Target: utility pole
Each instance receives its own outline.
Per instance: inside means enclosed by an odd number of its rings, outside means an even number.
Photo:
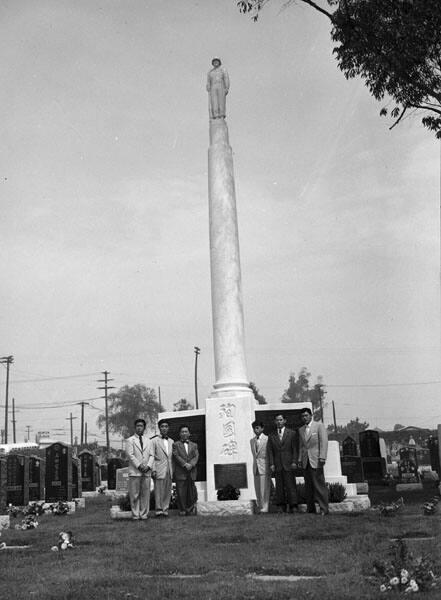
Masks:
[[[87,444],[87,422],[85,422],[85,444]]]
[[[199,347],[195,346],[194,348],[195,356],[195,365],[194,376],[195,396],[195,404],[197,410],[199,408],[198,403],[198,392],[197,373],[198,361],[198,357],[201,351]]]
[[[79,418],[77,417],[73,417],[72,413],[70,413],[70,417],[68,418],[66,418],[66,420],[70,420],[70,433],[71,445],[73,448],[73,440],[74,442],[73,435],[73,420]]]
[[[8,442],[8,409],[9,387],[9,373],[10,365],[13,363],[14,359],[12,355],[0,358],[0,364],[6,364],[7,373],[6,376],[6,383],[5,406],[5,418],[4,439],[4,443],[7,444]]]
[[[323,397],[324,393],[323,388],[323,384],[320,383],[316,386],[318,387],[320,406],[321,421],[322,423],[324,422],[323,407]]]
[[[15,398],[12,398],[12,415],[13,433],[13,443],[16,443],[16,427],[15,408]]]
[[[89,405],[89,403],[87,402],[82,401],[77,404],[81,405],[81,431],[80,444],[83,445],[84,443],[84,407],[85,405]]]
[[[111,452],[110,451],[109,426],[108,407],[108,390],[116,388],[113,386],[109,386],[107,382],[113,381],[113,379],[108,379],[109,372],[107,371],[102,372],[104,376],[104,380],[96,380],[101,383],[105,383],[103,387],[98,387],[97,389],[104,389],[105,407],[105,421],[106,439],[106,443],[107,453]]]
[[[30,434],[31,426],[29,425],[26,426],[27,432],[27,440],[29,443],[30,439]]]
[[[334,401],[332,401],[333,413],[334,429],[334,433],[337,433],[337,429],[336,418],[335,406]]]
[[[162,387],[158,386],[158,401],[161,406],[162,406],[161,399],[161,388]]]

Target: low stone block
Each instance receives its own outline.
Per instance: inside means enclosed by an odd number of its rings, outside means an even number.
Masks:
[[[10,516],[8,515],[0,515],[0,531],[3,529],[8,529],[10,526]]]
[[[408,491],[418,491],[423,490],[423,486],[422,483],[418,482],[419,483],[403,483],[397,484],[395,488],[397,492]]]
[[[369,490],[369,484],[366,482],[357,482],[356,485],[357,494],[368,494]]]
[[[83,491],[82,494],[82,498],[92,498],[97,497],[100,495],[102,495],[97,491]]]
[[[244,515],[253,515],[253,501],[220,501],[198,502],[197,507],[197,514],[203,516],[221,516]]]
[[[112,519],[119,520],[130,520],[132,517],[132,512],[130,511],[121,511],[119,507],[120,506],[112,506],[110,510],[110,515]]]
[[[368,495],[361,495],[360,493],[360,495],[348,497],[345,501],[348,501],[353,503],[354,507],[354,511],[362,511],[367,510],[371,507],[371,503],[369,498]]]
[[[74,501],[68,501],[67,504],[69,508],[69,513],[74,513],[76,509],[76,505]]]
[[[76,498],[75,501],[77,510],[78,509],[85,509],[86,507],[86,499],[84,496],[85,493],[82,494],[84,495],[80,498]]]
[[[333,514],[336,513],[340,513],[353,512],[354,510],[354,502],[346,499],[343,502],[339,503],[330,503],[329,506],[329,513]]]

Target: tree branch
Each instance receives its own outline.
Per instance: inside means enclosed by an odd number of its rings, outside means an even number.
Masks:
[[[329,18],[332,23],[333,21],[333,15],[321,7],[311,0],[300,0],[304,3],[307,4],[319,12],[325,15]]]
[[[407,110],[407,106],[405,107],[404,107],[401,113],[397,119],[389,128],[389,130],[392,130],[395,126],[399,124],[399,123],[402,119]]]

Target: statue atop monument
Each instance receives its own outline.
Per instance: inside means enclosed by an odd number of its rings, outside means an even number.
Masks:
[[[229,78],[227,70],[223,67],[220,59],[216,57],[212,60],[213,68],[208,72],[207,79],[207,84],[206,88],[209,95],[209,114],[211,119],[225,118],[226,114],[226,96],[228,93],[230,85]]]

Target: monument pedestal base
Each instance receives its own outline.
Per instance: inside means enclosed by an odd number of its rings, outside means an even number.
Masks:
[[[249,444],[249,440],[252,434],[251,424],[255,417],[255,401],[251,392],[237,392],[209,398],[206,402],[206,455],[207,461],[206,502],[217,501],[217,490],[228,485],[240,489],[240,502],[255,500],[254,482],[252,468],[252,457]]]
[[[235,501],[222,501],[198,502],[197,507],[197,512],[198,516],[225,516],[248,515],[252,515],[254,511],[254,501],[245,501],[237,500]]]

